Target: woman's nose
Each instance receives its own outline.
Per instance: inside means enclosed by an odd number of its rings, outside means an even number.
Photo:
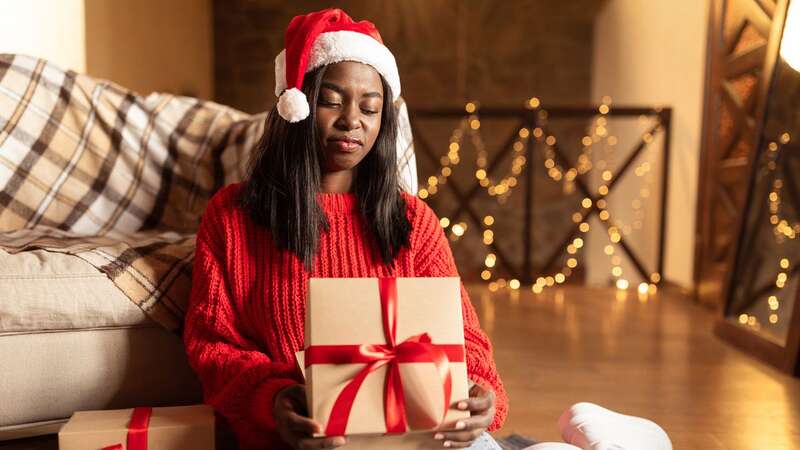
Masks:
[[[360,110],[358,104],[346,104],[341,110],[341,114],[337,122],[343,129],[350,130],[355,129],[360,127]]]

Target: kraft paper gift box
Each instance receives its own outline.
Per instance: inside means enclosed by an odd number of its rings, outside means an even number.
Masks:
[[[213,450],[215,445],[214,412],[209,405],[192,405],[187,406],[144,408],[136,408],[136,415],[133,409],[86,411],[75,412],[58,433],[59,450],[149,450]]]
[[[458,420],[469,416],[469,412],[450,408],[451,403],[468,398],[468,382],[465,358],[460,286],[460,279],[456,277],[436,278],[311,278],[309,282],[306,318],[304,359],[307,401],[311,417],[320,423],[324,431],[321,435],[369,435],[427,431],[431,438],[435,429],[453,429]],[[408,427],[396,427],[397,422],[387,418],[388,409],[397,410],[398,401],[387,400],[388,385],[399,386],[403,388],[393,390],[404,406]],[[400,356],[391,363],[386,362],[370,372],[366,371],[375,360],[393,352]],[[401,382],[386,382],[393,370]],[[451,397],[444,402],[448,377]],[[341,406],[348,403],[353,406],[342,414]],[[387,342],[394,335],[394,345]],[[396,362],[396,371],[391,366]]]

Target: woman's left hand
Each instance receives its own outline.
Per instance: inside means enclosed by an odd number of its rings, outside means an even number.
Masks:
[[[462,419],[457,422],[455,426],[455,430],[447,431],[438,431],[434,436],[435,439],[443,440],[444,447],[455,448],[461,448],[468,447],[484,432],[485,432],[494,419],[495,413],[495,394],[493,390],[489,390],[477,384],[475,384],[470,390],[468,399],[455,402],[454,406],[458,409],[463,410],[469,410],[472,415],[468,418]]]

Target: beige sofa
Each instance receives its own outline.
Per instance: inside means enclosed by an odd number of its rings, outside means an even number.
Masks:
[[[55,433],[74,411],[199,403],[203,400],[199,382],[187,363],[180,335],[190,285],[195,231],[209,197],[224,185],[242,180],[248,157],[262,132],[265,115],[249,115],[215,103],[158,93],[142,96],[114,84],[64,70],[48,62],[22,55],[0,55],[0,440]],[[417,192],[416,167],[407,112],[402,101],[398,104],[401,127],[398,147],[402,183],[407,190]]]

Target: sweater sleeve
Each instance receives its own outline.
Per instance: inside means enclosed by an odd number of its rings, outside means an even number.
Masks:
[[[225,262],[226,242],[232,235],[226,232],[223,208],[219,206],[221,195],[216,195],[209,203],[198,229],[190,295],[185,321],[183,338],[189,362],[201,381],[205,402],[213,407],[231,426],[243,448],[263,447],[267,443],[281,442],[275,427],[272,409],[274,396],[280,389],[298,382],[294,364],[273,361],[252,341],[243,333],[232,295],[231,278]]]
[[[475,382],[493,390],[496,395],[496,413],[493,421],[488,430],[494,431],[500,428],[507,417],[508,407],[508,398],[494,361],[492,344],[480,326],[479,320],[462,281],[460,286],[462,303],[465,345],[468,375]],[[449,244],[436,215],[428,205],[417,199],[411,199],[406,201],[416,203],[411,246],[414,253],[415,275],[422,277],[451,277],[459,275]]]

